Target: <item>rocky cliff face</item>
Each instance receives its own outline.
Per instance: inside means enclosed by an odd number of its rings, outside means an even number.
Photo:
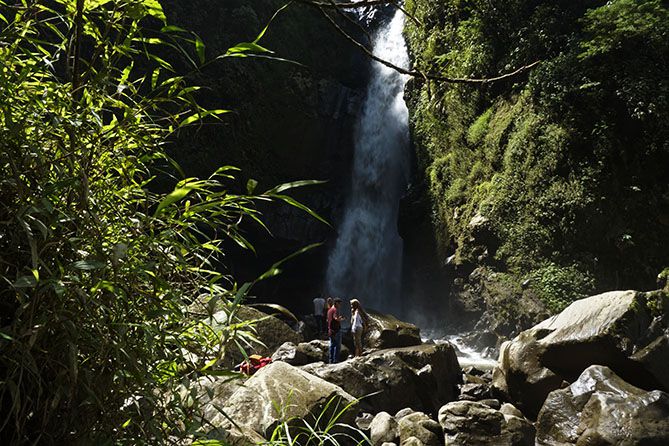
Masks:
[[[235,165],[242,169],[241,188],[249,177],[260,182],[256,190],[261,191],[283,182],[308,179],[327,180],[324,185],[312,187],[293,195],[330,221],[337,220],[349,182],[350,163],[353,149],[352,135],[367,80],[367,60],[354,47],[338,34],[315,9],[295,3],[277,15],[260,43],[273,51],[275,56],[301,64],[249,58],[227,59],[215,62],[193,76],[194,83],[204,86],[198,100],[209,108],[234,110],[218,125],[209,124],[180,135],[173,148],[173,155],[188,175],[206,176],[222,165]],[[195,31],[205,43],[207,59],[212,59],[237,43],[252,41],[284,3],[272,0],[253,1],[237,0],[221,2],[204,1],[184,2],[164,0],[164,7],[170,23]],[[249,235],[258,252],[257,258],[230,249],[229,265],[238,281],[251,280],[266,270],[272,263],[310,243],[326,241],[332,237],[333,230],[305,214],[287,206],[265,209],[263,219],[273,233],[271,237],[256,227],[248,227]],[[264,283],[255,288],[255,293],[267,299],[292,304],[300,296],[309,297],[318,292],[328,247],[322,247],[287,265],[283,275],[274,281]],[[361,34],[359,29],[349,29],[353,33]]]
[[[553,312],[591,291],[620,288],[653,289],[657,273],[668,264],[669,222],[669,133],[664,123],[669,115],[669,84],[666,80],[669,13],[665,3],[653,0],[637,2],[628,0],[579,2],[408,0],[405,8],[420,22],[408,21],[406,32],[415,67],[440,76],[478,78],[495,76],[541,60],[540,64],[528,74],[481,86],[414,80],[406,91],[418,164],[412,194],[404,206],[405,238],[414,273],[406,292],[417,293],[428,284],[441,281],[437,291],[456,281],[456,295],[466,294],[482,282],[468,277],[478,265],[499,273],[492,280],[515,297],[529,293]],[[506,300],[507,312],[523,313],[512,297]],[[417,232],[411,218],[420,213],[426,220]],[[424,244],[436,242],[434,257]],[[446,305],[448,291],[441,291],[442,307]]]

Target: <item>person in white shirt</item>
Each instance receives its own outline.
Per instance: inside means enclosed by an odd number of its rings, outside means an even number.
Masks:
[[[354,356],[361,356],[363,351],[362,342],[362,337],[367,325],[366,322],[367,316],[362,307],[357,299],[351,299],[350,301],[352,318],[351,316],[351,329],[353,336],[355,349]]]
[[[325,310],[324,312],[325,304],[325,299],[319,296],[313,299],[314,311],[313,313],[317,324],[319,338],[325,331]]]

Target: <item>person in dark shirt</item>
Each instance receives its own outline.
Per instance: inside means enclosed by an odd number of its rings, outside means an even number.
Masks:
[[[339,312],[342,300],[337,297],[334,301],[334,305],[328,310],[327,317],[329,344],[329,363],[333,364],[337,362],[340,354],[342,338],[341,326],[341,322],[344,318]]]

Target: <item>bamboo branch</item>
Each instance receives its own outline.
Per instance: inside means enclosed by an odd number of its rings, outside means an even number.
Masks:
[[[74,59],[73,64],[72,87],[73,95],[77,98],[79,94],[79,89],[81,81],[81,51],[83,22],[84,0],[76,0],[76,9],[74,23],[75,30],[74,31]]]

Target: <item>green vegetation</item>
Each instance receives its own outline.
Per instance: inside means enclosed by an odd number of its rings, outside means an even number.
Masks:
[[[340,397],[335,396],[327,401],[318,415],[309,420],[296,418],[288,419],[284,417],[278,422],[266,444],[273,446],[313,446],[349,444],[358,446],[365,445],[371,445],[371,441],[360,429],[340,423],[341,418],[353,407],[358,404],[356,400],[344,406]],[[275,407],[276,413],[282,413],[282,407]]]
[[[178,54],[196,67],[205,62],[202,40],[178,27],[164,26],[165,15],[156,0],[85,1],[60,0],[46,4],[42,2],[0,3],[0,185],[0,247],[2,251],[0,303],[0,438],[4,444],[153,444],[194,434],[199,426],[194,417],[196,404],[168,396],[183,382],[209,370],[237,339],[253,339],[250,321],[237,322],[233,315],[252,284],[238,287],[222,266],[224,240],[229,239],[252,250],[239,228],[248,219],[262,225],[255,202],[280,200],[312,212],[283,193],[308,181],[279,186],[260,194],[253,193],[256,183],[249,180],[247,193],[232,193],[236,168],[223,166],[206,179],[189,178],[170,180],[181,172],[164,153],[167,141],[188,125],[223,114],[227,110],[205,110],[191,99],[196,87],[188,86],[163,53]],[[196,301],[210,301],[210,308],[223,307],[228,313],[227,323],[214,333],[206,323],[191,316],[187,306]],[[265,51],[255,40],[235,46],[218,58],[227,59]],[[215,358],[193,356],[205,346],[216,350]],[[154,181],[157,177],[173,191],[160,194]]]
[[[621,288],[653,288],[657,273],[667,264],[669,193],[669,130],[665,124],[669,116],[669,7],[662,0],[568,1],[408,0],[407,7],[423,25],[408,21],[407,37],[419,68],[432,73],[455,77],[490,77],[541,60],[541,64],[528,75],[482,87],[413,81],[408,92],[413,134],[418,150],[419,163],[433,206],[433,225],[442,259],[455,252],[459,264],[476,264],[487,247],[490,256],[485,260],[520,279],[533,278],[528,284],[555,312],[577,297],[598,290]],[[470,223],[477,214],[488,219],[492,235],[484,241],[477,237]]]

